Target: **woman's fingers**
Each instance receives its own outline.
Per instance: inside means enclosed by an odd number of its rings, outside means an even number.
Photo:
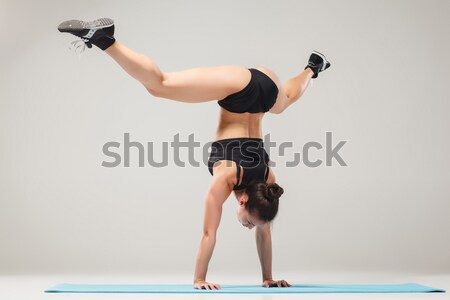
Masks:
[[[283,286],[288,287],[292,286],[291,285],[291,283],[290,285],[287,281],[283,280],[282,279]]]
[[[289,287],[291,286],[287,281],[283,280],[268,280],[263,282],[263,287]]]
[[[216,284],[208,283],[204,283],[202,284],[201,285],[201,289],[212,290],[218,289],[217,290],[221,288],[220,285]]]

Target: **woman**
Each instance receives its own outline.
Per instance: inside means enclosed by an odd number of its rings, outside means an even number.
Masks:
[[[248,69],[240,66],[222,66],[194,68],[176,72],[162,72],[153,60],[124,46],[114,38],[114,21],[106,17],[89,22],[74,20],[65,21],[58,26],[59,32],[67,32],[82,38],[74,43],[83,42],[83,49],[94,45],[105,51],[129,74],[141,83],[153,96],[179,101],[193,103],[220,99],[220,120],[216,133],[208,163],[208,167],[213,178],[208,189],[205,204],[203,233],[197,258],[194,280],[194,287],[198,289],[220,289],[220,285],[206,282],[207,269],[216,241],[216,234],[221,218],[222,206],[233,190],[238,202],[237,216],[242,225],[250,229],[256,226],[256,238],[258,254],[261,262],[263,286],[291,287],[285,280],[273,280],[271,266],[272,257],[270,223],[277,215],[279,198],[283,193],[283,188],[276,183],[274,172],[268,167],[269,157],[263,147],[261,123],[265,112],[279,114],[298,99],[304,92],[311,78],[316,78],[320,72],[328,68],[330,64],[323,55],[317,52],[311,54],[308,64],[299,75],[289,80],[282,86],[276,74],[264,67],[252,68]]]

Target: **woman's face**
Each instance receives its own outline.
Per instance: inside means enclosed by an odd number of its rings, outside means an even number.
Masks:
[[[238,201],[239,202],[237,210],[237,216],[238,220],[243,226],[248,228],[251,229],[256,226],[260,226],[266,223],[260,220],[254,215],[249,213],[245,208],[245,203],[246,203],[248,199],[247,195],[244,193],[243,194],[239,196]]]

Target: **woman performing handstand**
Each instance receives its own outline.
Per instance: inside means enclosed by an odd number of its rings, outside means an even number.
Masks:
[[[128,74],[143,84],[150,94],[154,96],[183,102],[194,103],[217,100],[220,107],[220,118],[208,161],[208,169],[212,176],[212,180],[206,194],[203,231],[196,262],[194,285],[195,289],[221,289],[219,284],[206,282],[206,274],[216,241],[216,235],[221,217],[223,205],[233,191],[238,202],[237,216],[240,223],[250,229],[256,227],[256,244],[262,271],[263,287],[287,287],[291,286],[287,281],[272,279],[272,248],[270,224],[278,212],[279,198],[283,193],[283,188],[276,183],[275,176],[269,165],[269,157],[263,146],[261,124],[265,112],[280,114],[290,105],[298,100],[308,86],[309,81],[331,65],[319,51],[311,54],[307,65],[302,72],[282,85],[274,72],[264,67],[250,68],[232,65],[193,68],[175,72],[162,72],[153,60],[128,48],[114,38],[114,21],[108,18],[103,18],[88,22],[73,20],[62,22],[58,27],[59,32],[67,32],[81,38],[82,46],[90,48],[95,45],[112,57]]]

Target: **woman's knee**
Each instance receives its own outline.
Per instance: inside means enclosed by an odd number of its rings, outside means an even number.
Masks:
[[[159,89],[155,89],[154,87],[145,86],[144,84],[144,86],[148,92],[152,95],[156,97],[160,97],[160,91]]]
[[[152,95],[156,97],[162,97],[163,95],[163,93],[164,85],[162,81],[161,84],[157,84],[153,83],[151,85],[147,84],[143,84],[147,91]]]

